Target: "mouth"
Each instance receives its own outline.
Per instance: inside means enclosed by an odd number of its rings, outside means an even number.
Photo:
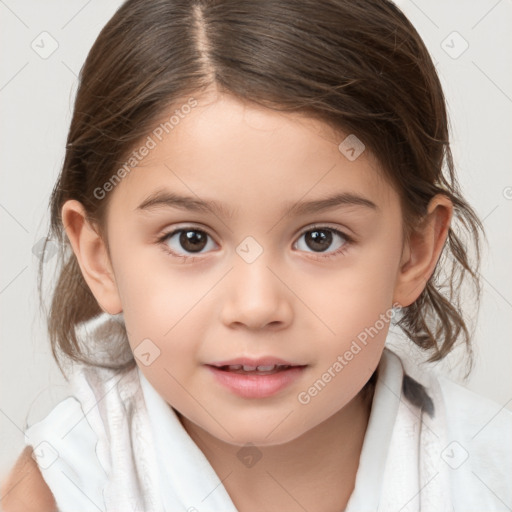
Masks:
[[[304,365],[284,365],[280,364],[264,365],[256,365],[258,366],[250,365],[235,364],[233,365],[226,365],[218,366],[214,365],[215,368],[221,371],[245,375],[271,375],[280,372],[288,370],[294,368],[302,367]]]
[[[240,357],[228,360],[211,363],[207,366],[211,366],[217,369],[223,371],[242,374],[266,375],[306,366],[307,365],[294,363],[283,359],[272,356],[267,356],[258,358]]]
[[[276,358],[268,358],[256,360],[242,358],[235,360],[214,363],[205,365],[211,370],[217,381],[232,392],[245,398],[264,398],[273,395],[292,384],[299,379],[307,365],[296,364]]]

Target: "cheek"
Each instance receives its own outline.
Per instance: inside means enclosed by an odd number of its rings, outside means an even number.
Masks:
[[[125,320],[138,321],[140,327],[145,325],[149,331],[158,332],[159,336],[168,331],[186,312],[191,307],[191,302],[195,302],[208,291],[207,279],[195,278],[191,279],[189,272],[180,269],[179,264],[173,263],[168,259],[164,251],[157,247],[150,246],[139,248],[134,244],[124,255],[118,257],[114,264],[116,275],[116,280],[124,311]]]
[[[305,296],[314,297],[315,308],[327,325],[324,329],[327,336],[330,330],[333,338],[345,342],[354,338],[361,332],[372,326],[378,321],[382,314],[391,314],[392,304],[401,253],[401,242],[399,237],[390,238],[380,237],[365,247],[352,253],[346,261],[346,266],[343,261],[338,269],[328,273],[320,286],[312,287],[313,283],[308,284],[311,293]],[[302,293],[307,294],[306,289]]]
[[[189,273],[181,272],[167,262],[164,254],[154,250],[132,251],[119,259],[115,265],[116,280],[123,308],[123,315],[132,351],[137,355],[137,349],[144,341],[152,349],[152,345],[144,340],[149,340],[157,347],[153,350],[160,353],[158,361],[159,365],[167,367],[171,370],[184,358],[191,359],[202,331],[196,328],[200,319],[191,325],[190,320],[199,309],[198,307],[212,285],[207,277],[192,279]],[[172,347],[172,358],[170,354]]]
[[[316,310],[323,321],[323,325],[318,324],[323,333],[318,339],[317,351],[317,363],[314,368],[311,391],[316,401],[333,412],[347,403],[364,385],[375,369],[380,359],[390,325],[395,313],[392,307],[392,302],[401,249],[401,242],[398,236],[393,240],[382,238],[355,257],[352,264],[332,273],[313,296]],[[313,396],[306,390],[306,401]]]
[[[207,279],[191,279],[190,276],[148,258],[141,253],[138,258],[136,254],[123,259],[119,266],[120,278],[118,284],[122,301],[124,318],[130,345],[138,366],[146,378],[168,403],[184,408],[190,398],[184,388],[188,390],[190,378],[198,361],[198,353],[203,333],[202,329],[197,329],[202,320],[196,316],[201,310],[199,301],[207,292],[210,286]]]

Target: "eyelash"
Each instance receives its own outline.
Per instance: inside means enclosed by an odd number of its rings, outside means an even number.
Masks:
[[[325,255],[320,255],[323,253],[312,253],[312,258],[321,261],[327,260],[344,254],[349,246],[354,242],[353,238],[339,230],[328,226],[314,225],[305,230],[300,233],[298,238],[309,232],[317,230],[322,231],[329,231],[342,237],[346,242],[338,249]],[[157,242],[162,245],[164,251],[172,256],[180,259],[185,262],[191,262],[202,259],[201,257],[184,255],[178,254],[169,249],[168,245],[165,242],[175,234],[186,231],[198,231],[205,234],[211,238],[213,238],[208,232],[203,229],[192,226],[187,226],[170,231],[158,238]]]

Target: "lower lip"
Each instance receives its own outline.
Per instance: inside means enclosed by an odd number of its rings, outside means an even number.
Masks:
[[[214,366],[206,365],[215,377],[217,381],[234,393],[244,398],[262,398],[269,397],[277,393],[297,380],[301,376],[306,366],[295,367],[277,372],[273,374],[262,375],[252,374],[254,375],[236,373],[222,370]]]

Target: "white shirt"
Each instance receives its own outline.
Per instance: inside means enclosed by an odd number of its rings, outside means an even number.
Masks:
[[[129,512],[238,512],[225,488],[207,459],[183,427],[174,411],[148,382],[137,367],[122,376],[112,371],[82,366],[71,379],[72,394],[55,406],[48,416],[25,431],[25,443],[34,447],[34,453],[44,479],[54,495],[60,512],[118,511]],[[385,348],[380,364],[368,427],[365,436],[354,490],[344,512],[453,512],[478,512],[512,510],[512,414],[507,410],[445,379],[433,379],[427,389],[405,376],[400,358]],[[432,419],[427,412],[432,405],[435,411]]]

